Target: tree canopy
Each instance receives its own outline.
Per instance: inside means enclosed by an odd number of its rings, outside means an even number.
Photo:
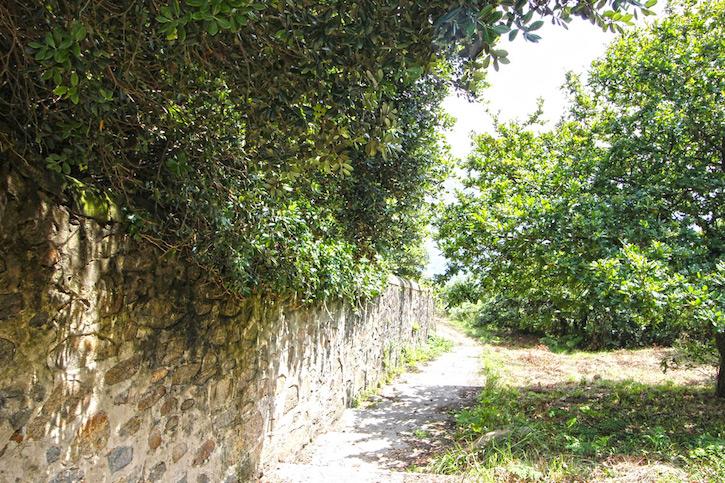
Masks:
[[[469,280],[453,294],[485,301],[484,320],[566,338],[571,345],[605,348],[672,342],[684,332],[699,340],[725,339],[725,280],[723,198],[725,183],[725,72],[722,61],[725,48],[725,2],[677,2],[668,16],[650,27],[623,34],[591,68],[587,85],[571,74],[566,83],[571,96],[570,113],[551,130],[535,131],[531,122],[499,124],[497,134],[477,136],[473,155],[462,165],[468,175],[455,203],[446,208],[438,221],[440,245],[451,262],[450,273],[467,272]]]
[[[189,255],[235,293],[293,294],[305,300],[332,295],[352,296],[374,292],[390,270],[410,276],[419,273],[422,229],[427,224],[426,193],[433,192],[446,171],[445,152],[436,130],[444,120],[438,105],[451,83],[473,91],[484,67],[507,62],[507,53],[495,45],[500,37],[521,35],[533,42],[544,17],[563,24],[576,15],[613,30],[632,19],[626,8],[641,5],[636,0],[568,1],[501,0],[485,2],[371,0],[362,2],[325,1],[179,0],[159,1],[11,0],[0,5],[0,145],[5,158],[26,169],[55,173],[84,214],[126,222],[130,231],[170,251]]]

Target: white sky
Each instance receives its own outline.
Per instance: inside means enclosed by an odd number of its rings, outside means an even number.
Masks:
[[[564,112],[566,100],[561,88],[568,70],[584,74],[593,60],[603,55],[609,42],[615,38],[614,34],[602,32],[599,28],[579,19],[573,19],[568,30],[547,23],[537,32],[542,38],[537,44],[525,42],[519,34],[514,42],[501,41],[500,47],[508,50],[511,64],[502,65],[499,72],[489,69],[488,79],[491,86],[482,94],[491,112],[498,112],[502,121],[518,118],[523,119],[535,110],[537,98],[544,98],[544,119],[550,123],[557,121]],[[449,95],[444,102],[444,107],[457,121],[455,126],[445,135],[456,157],[465,157],[471,150],[470,137],[472,132],[479,133],[492,130],[492,124],[483,104],[468,102],[466,98]],[[424,274],[429,277],[445,271],[445,260],[437,249],[433,240],[427,240],[426,247],[430,260]],[[454,187],[456,182],[448,182],[448,187]]]

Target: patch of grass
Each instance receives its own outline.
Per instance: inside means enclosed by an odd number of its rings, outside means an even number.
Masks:
[[[427,362],[436,358],[442,354],[451,350],[453,346],[453,342],[447,339],[434,335],[428,337],[427,342],[418,347],[404,347],[402,351],[403,362],[408,368],[417,366],[419,364]]]
[[[359,407],[363,405],[374,396],[378,394],[383,386],[391,383],[393,379],[408,370],[411,370],[420,364],[431,361],[446,352],[450,351],[453,346],[453,342],[444,338],[435,335],[431,335],[426,342],[419,346],[414,347],[408,346],[404,346],[401,350],[401,361],[396,365],[391,364],[390,359],[390,348],[386,348],[385,354],[386,366],[386,371],[384,377],[378,384],[363,391],[353,400],[352,407]]]
[[[521,381],[507,371],[511,361],[494,351],[487,351],[484,362],[485,386],[475,407],[461,411],[456,415],[458,444],[437,458],[428,470],[447,474],[466,473],[484,481],[561,481],[623,478],[628,481],[725,481],[725,402],[712,397],[712,388],[706,384],[678,384],[671,381],[658,384],[650,384],[624,379],[583,378],[570,383],[565,374],[557,381],[543,386],[521,385]],[[586,361],[581,355],[556,355],[556,357],[574,357]],[[532,365],[529,370],[536,373],[537,367]]]
[[[427,431],[423,429],[417,428],[413,433],[414,436],[419,439],[426,439],[430,437],[430,433]]]

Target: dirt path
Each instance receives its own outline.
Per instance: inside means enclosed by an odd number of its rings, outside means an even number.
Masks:
[[[281,464],[263,481],[292,483],[333,481],[366,482],[411,481],[423,482],[462,481],[458,478],[406,473],[396,473],[414,465],[423,467],[436,450],[450,442],[447,438],[453,423],[451,414],[453,410],[472,404],[482,385],[481,366],[481,345],[446,324],[439,323],[437,334],[455,342],[451,351],[420,367],[417,371],[404,374],[382,390],[380,394],[363,407],[346,410],[335,428],[319,437],[304,449],[295,464]]]

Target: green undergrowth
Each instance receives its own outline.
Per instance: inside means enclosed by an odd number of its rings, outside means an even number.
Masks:
[[[458,306],[450,309],[448,319],[451,324],[470,337],[474,338],[484,343],[491,343],[495,344],[500,343],[505,340],[507,334],[505,330],[495,326],[477,323],[481,307],[481,303],[464,302]]]
[[[453,346],[453,342],[442,337],[433,335],[428,337],[427,342],[421,346],[413,347],[404,347],[402,351],[403,364],[404,368],[414,367],[419,364],[427,362],[432,360],[444,353],[450,351]]]
[[[484,359],[485,384],[477,404],[456,414],[457,444],[435,460],[428,470],[445,474],[467,474],[475,481],[584,481],[617,478],[636,481],[725,481],[725,402],[712,397],[712,388],[704,385],[665,384],[649,385],[630,380],[585,380],[532,387],[522,386],[507,378],[506,361],[488,351]]]
[[[355,399],[352,404],[353,407],[360,407],[368,402],[379,393],[383,386],[389,384],[398,376],[407,371],[414,369],[419,365],[431,361],[444,353],[450,351],[453,346],[453,342],[437,335],[430,335],[425,343],[419,346],[406,346],[402,347],[400,360],[397,364],[393,364],[390,360],[390,347],[385,350],[386,368],[385,375],[379,383],[361,392]]]

